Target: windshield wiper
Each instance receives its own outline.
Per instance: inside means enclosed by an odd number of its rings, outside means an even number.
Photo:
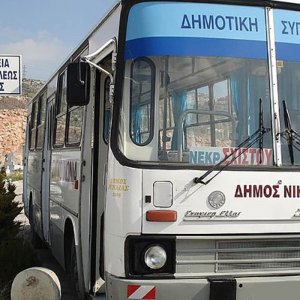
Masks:
[[[288,146],[289,153],[292,166],[293,164],[294,166],[294,153],[293,148],[294,148],[300,152],[300,148],[296,146],[300,144],[300,136],[292,127],[290,115],[288,110],[287,105],[285,100],[282,101],[283,105],[283,113],[285,126],[285,130],[279,134],[286,139]],[[296,143],[297,145],[294,144]]]
[[[212,180],[227,167],[230,165],[239,157],[250,148],[259,140],[260,156],[260,164],[262,161],[263,139],[264,134],[270,131],[270,128],[265,128],[263,124],[263,109],[262,100],[260,97],[259,102],[259,128],[251,135],[236,147],[234,151],[230,155],[226,156],[218,163],[211,168],[200,177],[194,178],[194,183],[201,183],[206,185]],[[209,179],[205,181],[203,180],[215,170],[220,167],[221,167],[217,173]],[[242,150],[236,155],[235,155],[241,148]],[[226,161],[232,157],[234,157],[230,161]]]

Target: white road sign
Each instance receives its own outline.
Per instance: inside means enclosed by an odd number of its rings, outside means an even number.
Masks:
[[[22,67],[22,57],[19,55],[0,55],[0,95],[5,95],[3,94],[12,95],[21,94],[22,81],[21,77],[22,73],[21,69]]]

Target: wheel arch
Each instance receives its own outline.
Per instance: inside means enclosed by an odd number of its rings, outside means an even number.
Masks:
[[[82,271],[80,251],[78,248],[78,233],[76,230],[76,220],[69,216],[67,216],[65,220],[64,229],[64,267],[68,275],[69,274],[70,276],[71,267],[70,269],[72,257],[71,250],[71,249],[74,243],[75,249],[75,254],[78,273],[78,287],[80,295],[84,295],[84,284]]]
[[[28,205],[28,217],[30,224],[33,220],[33,212],[34,214],[33,207],[34,209],[33,204],[33,195],[32,191],[29,192]]]
[[[64,230],[64,264],[65,270],[68,270],[68,262],[71,245],[73,238],[75,243],[76,243],[75,238],[75,228],[71,218],[67,217],[65,221]]]

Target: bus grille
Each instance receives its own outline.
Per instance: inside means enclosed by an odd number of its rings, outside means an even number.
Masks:
[[[227,274],[234,275],[253,275],[271,274],[291,274],[300,273],[300,239],[273,239],[257,240],[253,239],[233,240],[205,240],[182,238],[177,238],[176,273],[176,277],[192,277]]]

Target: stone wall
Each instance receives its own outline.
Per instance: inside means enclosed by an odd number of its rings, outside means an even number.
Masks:
[[[18,108],[14,109],[0,109],[0,166],[3,166],[5,158],[5,155],[13,153],[13,160],[14,164],[22,165],[23,149],[25,133],[26,125],[26,120],[27,110],[25,109]]]

